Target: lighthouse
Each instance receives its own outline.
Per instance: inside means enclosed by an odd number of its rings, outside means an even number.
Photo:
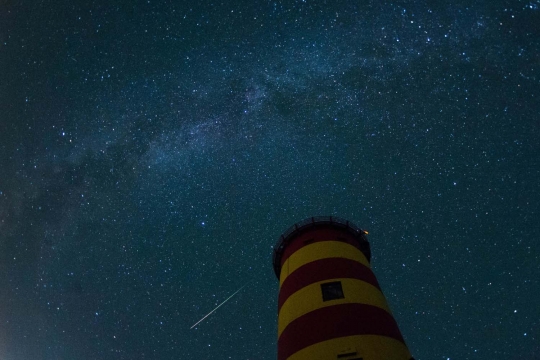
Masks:
[[[366,236],[367,232],[348,221],[337,217],[326,216],[309,218],[293,225],[280,236],[273,253],[273,269],[280,282],[278,300],[278,360],[413,360],[377,280],[370,267],[371,251]]]

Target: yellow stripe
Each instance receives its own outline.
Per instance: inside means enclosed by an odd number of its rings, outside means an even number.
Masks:
[[[302,288],[290,296],[285,302],[279,311],[278,320],[278,338],[289,324],[296,319],[314,310],[325,307],[348,303],[356,303],[372,305],[383,309],[391,314],[391,313],[385,298],[381,291],[372,285],[361,280],[348,278],[343,278],[339,279],[331,279],[314,283]],[[322,295],[321,284],[332,281],[341,281],[343,292],[345,298],[323,302]]]
[[[288,357],[288,360],[317,360],[336,359],[339,354],[344,354],[356,352],[356,354],[344,358],[344,359],[355,358],[360,358],[372,360],[407,360],[411,358],[411,354],[405,344],[395,339],[387,337],[374,335],[357,335],[332,339],[315,344],[305,348]]]
[[[301,248],[292,254],[284,263],[281,269],[280,278],[280,288],[287,276],[288,276],[298,268],[310,262],[326,258],[345,258],[358,261],[370,268],[370,265],[367,259],[359,249],[347,243],[339,241],[323,241],[321,242],[316,242]]]

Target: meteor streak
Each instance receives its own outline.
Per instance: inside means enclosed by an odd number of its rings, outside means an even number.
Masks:
[[[246,286],[250,283],[248,281],[248,283],[244,285],[230,296],[225,300],[221,303],[215,308],[201,319],[192,326],[191,327],[190,329],[194,329],[193,328],[204,320],[213,313],[220,307],[233,297],[235,295],[239,292]]]

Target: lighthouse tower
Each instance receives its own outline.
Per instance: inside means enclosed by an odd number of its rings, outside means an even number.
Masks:
[[[273,254],[273,268],[280,282],[278,302],[278,360],[412,360],[411,356],[370,265],[371,254],[365,231],[346,220],[334,217],[312,217],[295,224],[280,236]]]

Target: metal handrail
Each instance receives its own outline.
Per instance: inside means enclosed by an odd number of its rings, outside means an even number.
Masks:
[[[290,227],[283,233],[280,235],[277,243],[273,251],[273,262],[274,270],[279,279],[277,262],[280,262],[281,256],[284,249],[287,246],[292,234],[303,231],[305,229],[317,225],[330,224],[334,226],[344,228],[359,236],[357,238],[364,240],[367,245],[367,252],[368,262],[370,257],[369,244],[363,235],[368,233],[349,221],[338,217],[330,216],[316,216],[308,218],[296,223]]]

